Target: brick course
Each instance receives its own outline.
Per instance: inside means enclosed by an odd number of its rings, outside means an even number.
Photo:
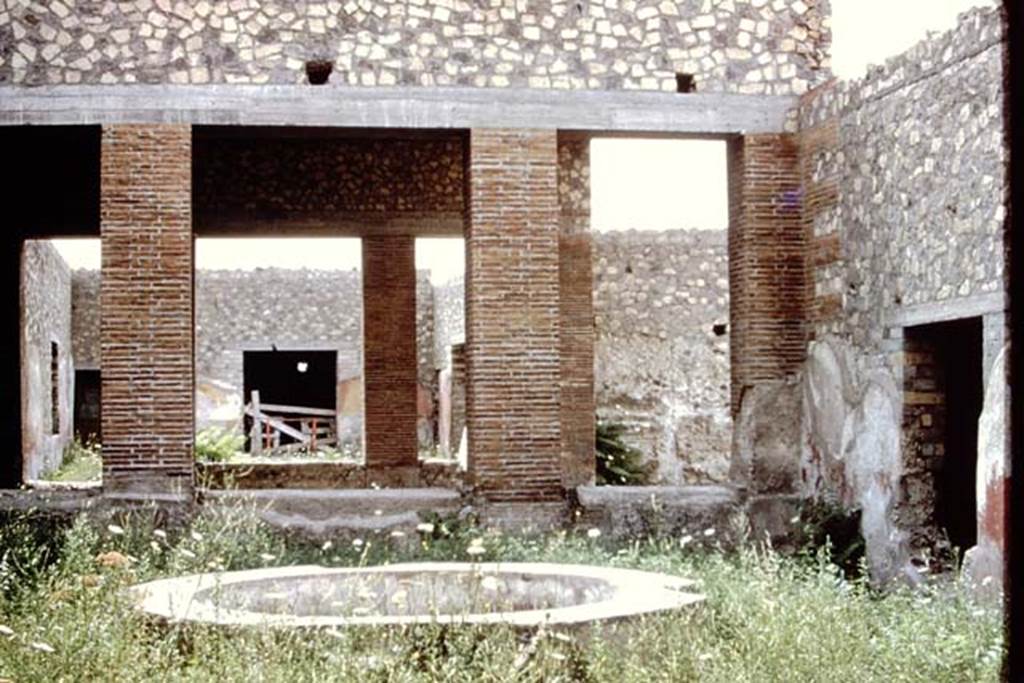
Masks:
[[[367,466],[406,466],[417,469],[417,362],[415,242],[413,236],[379,236],[363,238],[363,296],[365,449]]]
[[[189,491],[193,477],[193,250],[191,215],[191,128],[186,125],[106,125],[102,132],[101,191],[102,279],[101,294],[102,423],[105,489],[117,491]]]
[[[571,488],[595,483],[595,454],[594,322],[592,269],[592,241],[590,231],[589,172],[579,172],[575,169],[590,169],[589,139],[560,136],[558,141],[560,218],[559,255],[561,386],[562,477],[564,487]],[[578,194],[579,200],[571,201]]]
[[[470,135],[469,168],[469,222],[467,238],[467,353],[468,375],[467,407],[470,465],[477,490],[492,502],[560,500],[562,496],[560,408],[561,359],[559,329],[559,214],[557,184],[557,136],[554,130],[473,130]]]
[[[803,231],[797,139],[791,135],[755,135],[731,140],[729,147],[729,256],[731,349],[732,367],[731,404],[734,416],[738,410],[744,390],[764,381],[780,379],[797,372],[805,356],[805,259],[806,239]]]

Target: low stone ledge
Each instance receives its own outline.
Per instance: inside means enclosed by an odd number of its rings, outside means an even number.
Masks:
[[[455,463],[421,462],[418,467],[366,467],[362,464],[347,462],[261,462],[215,463],[197,462],[196,467],[197,479],[205,489],[283,490],[296,489],[357,489],[401,487],[425,487],[462,488],[463,474]]]
[[[579,528],[597,528],[614,538],[631,538],[647,536],[692,536],[694,540],[732,545],[736,540],[739,525],[733,522],[736,517],[743,514],[742,497],[738,489],[725,486],[686,486],[682,487],[656,486],[644,487],[589,486],[577,488],[573,524]]]

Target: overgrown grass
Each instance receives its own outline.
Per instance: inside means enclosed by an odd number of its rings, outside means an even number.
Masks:
[[[542,681],[927,681],[995,681],[1003,648],[998,614],[973,605],[952,586],[880,596],[820,558],[788,559],[770,550],[749,548],[732,554],[697,549],[676,540],[640,541],[624,545],[576,534],[561,533],[532,538],[459,529],[448,535],[439,523],[429,536],[399,538],[388,536],[310,544],[274,535],[248,511],[207,511],[184,529],[163,531],[147,516],[117,525],[77,523],[67,531],[42,533],[36,521],[14,518],[0,529],[0,623],[12,632],[0,637],[0,676],[19,681]],[[680,614],[647,619],[637,624],[596,628],[588,634],[548,633],[525,664],[520,661],[523,638],[509,630],[429,627],[385,630],[310,632],[262,630],[232,632],[195,626],[176,626],[166,630],[145,624],[133,611],[122,589],[136,581],[194,571],[308,563],[336,566],[366,565],[417,559],[465,559],[470,540],[483,536],[484,560],[551,561],[633,567],[682,575],[699,580],[708,599],[703,606]]]
[[[65,448],[60,467],[43,478],[47,480],[57,482],[88,482],[100,480],[102,471],[101,448],[99,444],[93,443],[83,443],[77,438]]]

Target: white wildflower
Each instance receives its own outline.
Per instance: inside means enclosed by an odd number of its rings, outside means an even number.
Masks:
[[[201,542],[203,539],[203,535],[200,533],[196,531],[192,531],[191,530],[190,535],[193,540],[197,542]]]
[[[356,538],[352,540],[352,545],[357,548],[363,546],[364,542],[361,538]]]
[[[258,557],[265,562],[270,562],[276,559],[276,556],[268,553],[261,553]]]
[[[484,554],[486,550],[482,545],[476,544],[476,545],[472,544],[467,548],[466,552],[472,556],[476,556]]]
[[[394,530],[389,534],[394,538],[401,538],[406,536],[406,532],[399,530]]]
[[[601,536],[601,530],[598,528],[592,528],[587,531],[587,536],[592,539],[597,538]]]
[[[185,557],[189,559],[196,559],[196,554],[187,549],[181,548],[183,549],[179,549],[180,554]]]
[[[716,533],[714,528],[707,528],[702,534],[706,537],[710,537],[714,535]]]
[[[322,546],[321,547],[322,552],[326,552],[330,550],[333,546],[333,545],[332,541],[328,540],[329,541],[324,542]]]
[[[11,637],[15,634],[14,630],[7,626],[0,623],[0,636]]]
[[[430,523],[421,523],[416,526],[417,531],[426,534],[431,534],[434,532],[435,528],[434,524]]]
[[[680,539],[680,547],[684,547],[693,541],[693,535],[687,534]]]
[[[165,540],[167,536],[166,532],[161,529],[154,529],[152,534],[158,538]]]
[[[30,643],[30,647],[40,652],[47,653],[47,654],[54,653],[55,649],[50,645],[44,642],[40,641],[35,641]]]
[[[115,524],[111,524],[107,526],[108,532],[113,535],[122,535],[125,533],[124,529],[120,526]]]
[[[376,516],[382,516],[383,512],[382,510],[378,509],[377,509],[373,511],[373,514]]]

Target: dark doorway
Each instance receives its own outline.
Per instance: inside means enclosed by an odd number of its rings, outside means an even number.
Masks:
[[[74,430],[76,438],[83,444],[94,443],[101,443],[102,434],[101,429],[101,376],[99,370],[91,369],[75,370],[74,407]]]
[[[935,449],[935,523],[946,533],[951,544],[962,551],[976,544],[976,479],[978,422],[983,405],[983,334],[981,318],[969,318],[908,328],[906,337],[923,359],[920,369],[928,369],[923,380],[929,381],[936,396],[934,431]]]
[[[243,356],[244,404],[249,405],[253,391],[258,391],[261,404],[336,410],[337,351],[244,351]],[[247,435],[251,428],[251,419],[245,419],[245,429]],[[289,442],[286,436],[283,442]]]

